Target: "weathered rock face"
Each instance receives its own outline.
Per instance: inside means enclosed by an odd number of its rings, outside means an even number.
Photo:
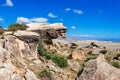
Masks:
[[[77,80],[120,80],[120,75],[119,77],[120,71],[120,70],[107,63],[105,59],[104,60],[104,55],[102,54],[100,54],[97,59],[88,61],[85,65],[83,71]]]
[[[3,63],[5,64],[0,64],[1,67],[2,65],[2,68],[0,70],[0,80],[21,80],[21,79],[20,75],[16,72],[15,67],[11,64],[7,64]]]
[[[7,62],[9,63],[10,61],[10,53],[1,47],[0,48],[0,63]]]
[[[38,80],[32,71],[28,70],[26,70],[26,73],[24,78],[26,79],[24,80],[28,79],[26,80]]]
[[[65,35],[67,29],[66,28],[62,23],[46,24],[48,23],[31,23],[26,25],[30,27],[26,30],[31,31],[33,31],[39,33],[41,36],[41,38],[43,34],[44,36],[42,37],[46,37],[47,36],[48,37],[49,35],[50,39],[54,39],[59,37],[64,38],[66,37],[66,33]]]
[[[78,49],[77,49],[72,52],[72,58],[75,60],[79,59],[77,60],[83,60],[81,59],[85,58],[85,53],[82,51]]]
[[[69,59],[68,63],[69,67],[74,71],[78,72],[80,70],[80,66],[79,62],[75,61],[70,61]]]

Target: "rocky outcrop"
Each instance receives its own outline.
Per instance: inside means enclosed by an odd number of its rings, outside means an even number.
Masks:
[[[72,53],[72,57],[74,60],[78,60],[76,59],[81,60],[85,58],[85,53],[81,50],[77,49],[73,51]]]
[[[66,28],[62,25],[64,24],[59,23],[53,24],[42,24],[34,23],[32,24],[28,24],[29,27],[28,30],[12,32],[10,34],[6,32],[5,36],[1,36],[0,39],[0,80],[38,80],[36,76],[37,75],[39,76],[39,70],[44,67],[49,68],[49,66],[52,70],[51,65],[52,67],[51,63],[47,63],[46,65],[46,60],[38,57],[37,53],[37,49],[38,45],[41,41],[47,42],[51,44],[52,43],[52,39],[55,39],[59,37],[67,37],[65,36]],[[59,79],[59,77],[63,79],[64,75],[65,75],[64,70],[63,72],[61,68],[61,71],[55,67],[55,64],[54,67],[56,71],[53,71],[56,75]],[[62,77],[59,76],[63,75],[62,76]],[[61,73],[60,75],[58,74]],[[38,73],[36,73],[37,71]],[[43,60],[45,61],[42,61]],[[67,75],[66,76],[67,78]]]
[[[31,31],[38,33],[40,36],[40,38],[45,40],[49,42],[52,42],[51,39],[55,39],[59,37],[61,38],[65,38],[66,37],[66,33],[65,35],[67,29],[66,28],[62,23],[46,24],[48,23],[29,23],[31,24],[27,24],[28,27],[30,27],[26,30]]]
[[[97,59],[88,61],[84,66],[83,72],[81,74],[78,78],[77,80],[120,80],[120,78],[119,73],[120,75],[120,70],[107,63],[105,59],[103,54],[100,54]]]

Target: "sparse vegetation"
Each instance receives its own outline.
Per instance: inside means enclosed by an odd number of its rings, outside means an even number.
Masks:
[[[106,56],[105,58],[108,63],[111,63],[112,57],[110,56]]]
[[[101,50],[100,53],[105,54],[107,53],[107,50]]]
[[[51,78],[52,77],[52,73],[48,70],[47,69],[43,69],[39,74],[38,72],[39,77],[44,77]]]
[[[85,62],[89,61],[90,60],[98,58],[97,57],[97,55],[93,55],[95,56],[90,56],[86,58]]]
[[[63,56],[58,55],[54,53],[54,54],[45,50],[44,48],[44,44],[45,43],[41,42],[38,47],[38,51],[39,55],[45,57],[46,59],[50,59],[56,64],[60,67],[63,68],[67,67],[68,65],[67,59]]]
[[[113,58],[119,60],[120,58],[120,54],[118,54]]]
[[[87,45],[89,46],[85,46],[85,48],[91,48],[91,46]]]
[[[0,28],[0,35],[4,35],[3,34],[5,30],[1,27]]]
[[[66,58],[62,56],[57,56],[57,55],[53,57],[52,60],[53,62],[59,66],[59,67],[64,68],[68,66],[68,63]]]
[[[112,65],[117,68],[120,68],[120,63],[118,62],[113,62]]]
[[[2,68],[5,68],[5,66],[0,66],[0,70]]]
[[[86,54],[92,55],[92,51],[90,51]]]
[[[23,24],[16,23],[14,24],[13,24],[8,27],[8,31],[14,31],[21,30],[25,30],[29,27]]]

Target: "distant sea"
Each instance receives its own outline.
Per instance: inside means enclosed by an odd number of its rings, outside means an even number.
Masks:
[[[120,39],[98,39],[99,41],[107,41],[116,42],[120,42]],[[96,39],[96,40],[97,40],[97,39]]]
[[[120,44],[120,39],[116,39],[104,38],[92,38],[80,37],[66,37],[68,38],[64,38],[64,40],[74,41],[85,40],[93,40],[104,41],[115,42],[119,42]]]

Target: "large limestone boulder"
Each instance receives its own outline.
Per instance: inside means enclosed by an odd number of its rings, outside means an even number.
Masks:
[[[25,25],[29,26],[28,27],[27,30],[40,30],[53,29],[57,30],[60,29],[66,29],[66,27],[63,27],[65,26],[61,23],[47,24],[49,23],[30,23]]]
[[[72,53],[72,57],[74,60],[78,60],[76,59],[81,60],[85,58],[85,53],[81,50],[77,49],[73,51]]]
[[[120,75],[120,70],[107,63],[105,59],[103,54],[100,54],[97,59],[88,61],[85,65],[83,71],[80,76],[79,76],[77,80],[120,80],[120,76],[119,73]]]
[[[66,28],[62,23],[54,23],[54,24],[48,24],[48,23],[30,23],[30,24],[26,24],[28,27],[27,29],[28,31],[33,31],[39,33],[41,36],[44,35],[45,38],[45,35],[49,35],[52,36],[52,37],[49,38],[54,39],[59,37],[64,38],[66,37],[66,34],[65,33],[67,29]],[[53,38],[52,38],[53,37]]]

